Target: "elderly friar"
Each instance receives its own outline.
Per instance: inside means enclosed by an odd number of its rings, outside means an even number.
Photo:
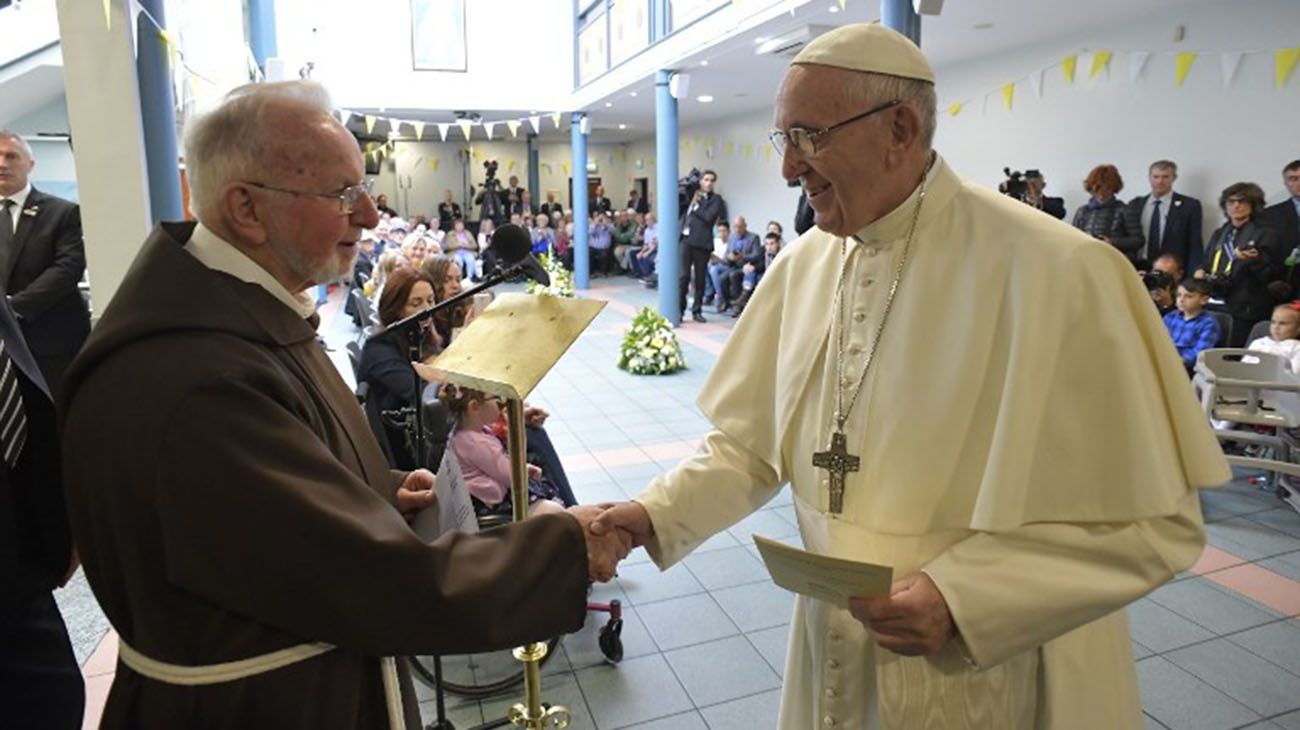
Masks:
[[[482,536],[454,533],[427,545],[410,530],[399,510],[429,504],[432,473],[391,471],[353,395],[316,340],[314,304],[307,290],[351,270],[360,233],[378,222],[355,138],[335,120],[323,88],[308,81],[239,88],[187,130],[185,148],[198,223],[162,224],[151,233],[68,377],[62,402],[66,473],[73,529],[92,589],[121,639],[118,667],[102,720],[105,728],[420,728],[418,706],[400,655],[468,652],[509,646],[574,630],[583,623],[589,574],[606,577],[622,547],[584,533],[594,509],[547,515]]]
[[[896,580],[889,596],[852,599],[848,610],[800,596],[795,605],[779,725],[784,730],[811,728],[989,730],[1142,728],[1142,721],[1124,607],[1194,563],[1205,541],[1197,490],[1229,479],[1225,461],[1187,385],[1186,375],[1145,290],[1121,252],[1010,198],[963,180],[931,147],[936,103],[933,73],[917,46],[881,26],[849,25],[815,39],[794,59],[776,98],[774,142],[783,155],[783,176],[801,183],[817,222],[768,269],[702,392],[699,407],[714,425],[699,453],[655,480],[635,501],[615,506],[595,521],[595,530],[628,530],[663,569],[790,486],[804,545],[817,553],[893,566]]]

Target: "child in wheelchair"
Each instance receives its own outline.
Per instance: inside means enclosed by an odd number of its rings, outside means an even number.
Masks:
[[[510,458],[503,444],[490,428],[501,418],[503,403],[497,398],[472,389],[448,385],[440,389],[438,397],[447,409],[455,424],[448,446],[457,460],[462,476],[479,515],[508,515],[512,511]],[[528,515],[562,512],[564,508],[558,500],[559,490],[544,476],[540,467],[530,464],[528,468]]]

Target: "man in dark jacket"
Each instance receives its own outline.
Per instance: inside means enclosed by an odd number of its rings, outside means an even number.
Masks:
[[[1288,192],[1288,198],[1265,209],[1260,220],[1263,224],[1273,229],[1276,243],[1280,252],[1290,263],[1286,264],[1286,274],[1290,297],[1294,296],[1296,291],[1300,291],[1300,266],[1296,262],[1300,257],[1296,255],[1300,246],[1300,160],[1294,160],[1283,169],[1283,180]]]
[[[51,592],[68,579],[74,561],[61,475],[59,445],[53,403],[36,363],[8,306],[0,301],[0,421],[9,437],[0,439],[0,727],[74,730],[81,727],[84,702],[84,685],[64,624]]]
[[[89,310],[78,288],[85,269],[85,255],[78,205],[41,192],[30,185],[29,176],[35,164],[30,148],[20,135],[0,129],[0,284],[9,294],[9,302],[20,323],[23,333],[52,393],[57,397],[64,371],[84,342],[90,330]]]
[[[1134,261],[1148,263],[1165,254],[1175,255],[1186,271],[1193,271],[1201,266],[1204,254],[1202,227],[1202,207],[1199,200],[1173,191],[1173,185],[1177,178],[1177,165],[1169,160],[1158,160],[1149,167],[1150,194],[1134,197],[1125,207],[1114,237],[1116,245],[1122,250],[1135,252]]]
[[[694,294],[691,309],[693,321],[701,323],[706,321],[702,313],[707,269],[714,246],[713,228],[720,221],[727,222],[727,207],[724,199],[714,191],[717,175],[713,170],[705,170],[701,175],[699,186],[682,218],[681,227],[680,308],[685,314],[687,289],[693,286]]]
[[[591,510],[539,516],[480,536],[453,532],[428,545],[412,532],[398,510],[431,503],[432,473],[392,471],[351,391],[317,342],[310,288],[350,270],[361,231],[378,223],[356,140],[331,117],[332,106],[322,86],[294,80],[237,88],[217,109],[192,121],[185,142],[197,223],[161,224],[148,238],[91,338],[68,373],[61,411],[71,521],[90,584],[118,635],[121,661],[104,711],[104,728],[310,728],[324,730],[420,729],[418,706],[401,655],[477,652],[574,631],[583,623],[589,577],[608,578],[612,556],[625,550],[586,537]]]

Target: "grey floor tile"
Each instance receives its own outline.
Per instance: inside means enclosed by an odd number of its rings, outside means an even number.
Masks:
[[[797,527],[781,517],[772,510],[760,510],[743,519],[729,530],[739,541],[745,544],[753,544],[753,534],[759,534],[772,539],[797,535],[799,531]]]
[[[1171,730],[1227,730],[1261,719],[1258,714],[1180,668],[1162,657],[1151,657],[1137,663],[1138,680],[1145,711]]]
[[[1248,515],[1249,520],[1265,525],[1294,537],[1300,538],[1300,513],[1288,507],[1282,506]]]
[[[1131,634],[1133,639],[1154,652],[1159,653],[1214,638],[1215,634],[1201,626],[1144,597],[1127,608],[1130,624]]]
[[[1263,716],[1267,717],[1300,708],[1300,677],[1281,670],[1275,665],[1224,639],[1223,638],[1164,654],[1165,658]]]
[[[1267,510],[1276,504],[1272,501],[1272,496],[1262,492],[1256,493],[1245,493],[1223,489],[1207,489],[1200,492],[1202,506],[1207,513],[1212,512],[1222,515],[1237,516],[1259,512]]]
[[[1300,551],[1298,551],[1259,561],[1257,564],[1267,569],[1279,574],[1300,582]]]
[[[780,687],[781,681],[778,675],[770,669],[761,656],[744,636],[736,636],[666,652],[664,656],[695,705],[702,707],[732,700]]]
[[[629,565],[634,565],[652,563],[651,557],[643,547],[633,548],[633,550],[620,564],[620,566]]]
[[[617,667],[600,666],[578,671],[576,676],[591,713],[599,730],[611,730],[677,714],[693,709],[690,699],[661,655],[654,655],[625,661]]]
[[[1244,517],[1239,517],[1207,525],[1206,530],[1209,543],[1248,560],[1256,560],[1281,554],[1300,550],[1300,537],[1295,537],[1266,526]]]
[[[597,484],[571,484],[574,495],[580,504],[599,504],[605,502],[621,502],[629,498],[626,492],[614,482],[605,481]]]
[[[1238,729],[1241,730],[1280,730],[1280,726],[1268,720],[1264,720],[1259,722],[1251,724]]]
[[[1168,730],[1167,726],[1166,726],[1148,714],[1144,713],[1143,716],[1144,726],[1144,730]]]
[[[699,594],[638,606],[638,614],[658,647],[664,651],[735,635],[739,633],[739,629],[708,594]]]
[[[791,628],[787,625],[747,633],[746,635],[768,664],[778,676],[783,676],[785,667]]]
[[[703,709],[702,712],[710,730],[773,730],[776,725],[780,704],[780,690],[772,690]]]
[[[1219,588],[1203,578],[1195,578],[1163,586],[1150,595],[1151,600],[1220,635],[1234,632],[1271,622],[1280,616],[1269,610]],[[1156,648],[1151,644],[1139,637],[1139,641]]]
[[[543,703],[563,707],[569,711],[571,717],[570,730],[598,730],[576,677],[571,673],[542,678],[541,694]],[[486,721],[504,717],[513,705],[524,701],[524,686],[520,685],[516,694],[490,700],[485,700],[482,704],[482,711]]]
[[[709,538],[692,552],[695,554],[740,546],[740,544],[728,531],[723,531],[715,534]]]
[[[608,620],[607,614],[590,613],[588,620],[581,630],[565,637],[562,645],[569,664],[576,670],[608,662],[598,643],[600,635]],[[635,609],[626,606],[623,610],[623,626],[621,637],[625,660],[659,652],[658,648]]]
[[[1284,668],[1293,674],[1300,676],[1300,623],[1293,621],[1280,621],[1228,636],[1230,641]]]
[[[792,504],[793,500],[791,488],[787,486],[781,489],[772,499],[768,504],[771,506],[783,506]]]
[[[680,563],[662,573],[654,563],[629,564],[624,563],[619,568],[619,576],[616,580],[632,605],[637,605],[700,593],[704,590],[698,581],[685,565]]]
[[[684,563],[705,589],[710,591],[769,579],[765,566],[743,547],[738,546],[729,548],[691,555],[684,559]]]
[[[1289,713],[1279,717],[1273,718],[1274,723],[1285,730],[1300,730],[1300,711]]]
[[[475,726],[485,722],[484,716],[477,702],[453,707],[445,707],[446,719],[458,728]],[[422,722],[426,724],[434,722],[437,718],[436,705],[433,701],[421,702],[419,707]]]
[[[692,711],[628,727],[628,730],[709,730],[703,718],[698,711]]]
[[[775,626],[781,626],[789,623],[794,603],[794,594],[777,586],[770,579],[759,582],[715,591],[711,593],[715,600],[743,632],[750,632]]]
[[[1132,650],[1136,661],[1152,655],[1154,652],[1149,648],[1135,640],[1131,640]]]

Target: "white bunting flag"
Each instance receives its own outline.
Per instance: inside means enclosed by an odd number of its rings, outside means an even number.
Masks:
[[[521,125],[521,122],[517,120],[507,120],[505,123],[510,133],[512,138],[517,138],[518,132]]]
[[[422,140],[423,134],[426,124],[425,122],[421,121],[413,121],[411,123],[414,129],[417,139],[418,140]]]
[[[447,123],[436,123],[440,136],[441,141],[445,142],[448,135],[449,129],[451,125]]]
[[[457,123],[463,133],[465,140],[471,140],[472,122],[468,120],[459,120]]]
[[[532,129],[534,134],[540,134],[541,128],[541,117],[538,115],[533,115],[528,117],[528,121]]]
[[[491,140],[493,139],[495,125],[499,122],[484,122],[483,125],[488,139]]]
[[[1234,79],[1244,54],[1242,51],[1229,51],[1222,53],[1220,58],[1222,74],[1223,87],[1227,89],[1231,84]]]
[[[1150,52],[1144,51],[1133,51],[1130,55],[1129,72],[1130,82],[1135,83],[1142,74],[1151,56]]]
[[[1031,72],[1029,76],[1029,81],[1036,98],[1042,98],[1042,88],[1046,69],[1044,68],[1035,72]]]

